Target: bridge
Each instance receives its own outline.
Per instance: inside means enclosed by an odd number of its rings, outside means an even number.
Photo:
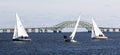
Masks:
[[[44,32],[48,32],[48,30],[50,30],[56,33],[56,32],[60,32],[65,28],[74,28],[76,21],[65,21],[56,25],[54,25],[50,27],[37,27],[29,28],[25,28],[27,32],[37,32],[35,33]],[[92,28],[92,24],[89,23],[84,21],[80,21],[78,28],[85,28],[85,29],[89,31],[87,32],[90,32]],[[104,32],[120,32],[120,28],[116,28],[104,27],[98,27]],[[0,28],[0,32],[14,32],[14,28]]]

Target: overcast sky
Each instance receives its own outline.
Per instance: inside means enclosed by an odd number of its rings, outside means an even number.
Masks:
[[[76,20],[80,14],[81,16],[81,20],[84,21],[91,22],[91,18],[94,17],[96,22],[99,26],[116,27],[120,27],[120,5],[119,7],[120,3],[120,0],[0,0],[0,27],[14,27],[14,25],[16,22],[15,13],[19,13],[18,14],[22,21],[25,27],[34,27],[49,26],[57,24],[61,22],[71,20]]]

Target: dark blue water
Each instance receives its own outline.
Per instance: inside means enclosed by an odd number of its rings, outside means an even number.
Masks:
[[[106,37],[107,35],[109,39],[107,40],[93,40],[89,37],[91,36],[90,33],[86,32],[80,32],[76,34],[75,40],[79,41],[75,43],[68,43],[63,41],[63,35],[68,35],[68,36],[72,33],[29,33],[30,37],[31,37],[32,41],[12,41],[12,33],[0,33],[0,55],[120,55],[120,33],[112,33],[114,32],[109,33],[105,33]]]

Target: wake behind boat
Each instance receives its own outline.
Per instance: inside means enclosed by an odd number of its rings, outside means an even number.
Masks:
[[[67,42],[78,42],[74,40],[74,39],[77,29],[78,26],[80,21],[80,15],[76,23],[74,30],[70,36],[71,37],[64,36],[64,41]]]
[[[16,13],[17,24],[15,26],[13,37],[13,41],[30,41],[31,39],[30,40],[29,36],[26,31],[20,19]]]
[[[102,39],[107,39],[109,38],[105,36],[99,28],[95,22],[93,18],[92,19],[92,26],[93,24],[92,29],[91,38],[93,39],[97,39],[104,40]]]

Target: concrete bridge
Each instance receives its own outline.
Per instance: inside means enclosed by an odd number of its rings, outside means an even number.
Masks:
[[[50,27],[37,27],[29,28],[25,28],[27,32],[37,32],[35,33],[44,32],[48,32],[48,30],[50,30],[54,32],[60,32],[65,28],[74,28],[76,21],[65,21],[56,25],[54,25]],[[91,31],[92,27],[92,24],[89,23],[84,21],[80,21],[78,28],[85,28],[85,29],[89,31],[87,32]],[[100,27],[100,29],[104,32],[120,32],[120,28],[116,28],[104,27]],[[0,28],[0,32],[14,32],[14,28]]]

